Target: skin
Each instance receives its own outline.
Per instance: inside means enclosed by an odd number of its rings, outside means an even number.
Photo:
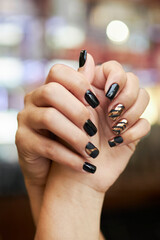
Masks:
[[[19,113],[18,118],[19,127],[16,136],[16,140],[19,156],[19,161],[23,172],[26,185],[30,199],[33,215],[36,225],[38,223],[36,239],[104,239],[100,234],[100,216],[104,198],[104,195],[111,185],[115,182],[126,166],[135,149],[137,142],[150,131],[150,126],[147,120],[140,118],[150,100],[148,94],[144,89],[140,89],[138,78],[132,73],[126,73],[120,64],[114,61],[107,62],[96,68],[92,56],[88,54],[85,65],[77,71],[63,65],[56,65],[51,69],[44,85],[30,93],[26,96],[24,110]],[[129,121],[126,131],[121,134],[124,141],[118,146],[111,148],[108,144],[108,140],[115,137],[111,127],[118,121],[114,122],[107,117],[108,112],[120,103],[125,106],[125,110],[120,119],[125,118]],[[92,90],[100,101],[100,105],[95,109],[91,108],[86,101],[84,97],[85,93],[88,89]],[[89,118],[96,126],[98,130],[97,134],[90,138],[83,129],[83,125]],[[85,147],[88,142],[91,142],[99,149],[100,153],[96,159],[90,158],[85,151]],[[115,98],[111,101],[105,97],[105,94],[113,83],[119,83],[119,90]],[[86,173],[82,170],[83,165],[86,161],[96,165],[97,169],[94,175]],[[67,214],[62,216],[62,207],[67,210]],[[49,131],[54,134],[51,140]],[[82,234],[77,237],[77,231]],[[63,238],[69,233],[68,238]]]

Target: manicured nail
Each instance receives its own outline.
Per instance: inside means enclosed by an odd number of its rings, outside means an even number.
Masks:
[[[90,157],[95,158],[98,156],[99,152],[99,150],[90,142],[89,141],[85,148],[86,153],[90,156]]]
[[[83,127],[85,131],[86,131],[89,136],[94,136],[97,132],[97,128],[96,127],[91,120],[88,119],[84,125]]]
[[[79,60],[79,68],[84,66],[85,63],[87,58],[87,51],[86,50],[82,50],[80,53]]]
[[[97,97],[93,94],[94,93],[89,90],[87,90],[85,94],[85,99],[92,108],[96,108],[99,104],[99,99],[98,101]]]
[[[106,94],[107,95],[105,96],[111,100],[114,98],[119,89],[119,85],[115,83],[113,84],[112,84]]]
[[[119,117],[120,117],[125,108],[122,104],[118,104],[116,107],[109,112],[108,117],[109,117],[114,121]]]
[[[83,166],[83,170],[85,170],[87,172],[94,174],[96,170],[96,166],[93,165],[87,162],[85,162]]]
[[[127,127],[128,123],[129,122],[125,119],[123,119],[121,120],[112,127],[113,132],[117,135],[121,134],[125,129]]]
[[[118,136],[108,141],[110,147],[114,147],[122,143],[123,143],[123,138],[120,136]]]

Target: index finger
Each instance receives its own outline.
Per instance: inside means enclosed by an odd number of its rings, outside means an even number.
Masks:
[[[99,101],[94,93],[90,83],[87,80],[83,74],[65,65],[59,64],[55,64],[51,69],[46,80],[46,83],[52,82],[56,82],[60,84],[66,88],[68,90],[76,97],[86,105],[87,105],[87,102],[92,108],[96,108],[99,104]]]

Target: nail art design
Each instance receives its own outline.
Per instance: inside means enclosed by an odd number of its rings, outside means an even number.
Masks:
[[[89,143],[87,144],[85,150],[88,155],[93,158],[96,158],[98,156],[99,152],[99,151],[91,142],[87,142]]]
[[[118,136],[108,141],[110,147],[114,147],[122,143],[123,143],[123,138],[120,136]]]
[[[80,53],[79,60],[79,68],[84,66],[85,63],[87,58],[87,51],[86,50],[82,50]]]
[[[112,84],[106,94],[107,95],[105,96],[111,100],[114,98],[119,89],[119,85],[117,83],[113,83],[115,84]]]
[[[85,170],[87,172],[94,174],[96,170],[96,166],[91,164],[87,162],[85,162],[83,166],[83,170]]]
[[[113,132],[117,135],[121,134],[125,129],[127,127],[128,123],[129,122],[125,119],[123,119],[121,120],[112,127]]]
[[[122,104],[118,104],[116,107],[109,112],[108,117],[109,117],[114,121],[119,117],[120,117],[125,108]]]
[[[85,131],[86,131],[89,136],[94,136],[97,132],[97,128],[96,127],[91,120],[88,119],[84,125],[83,127]]]
[[[99,99],[98,101],[97,97],[93,94],[94,93],[89,90],[87,90],[85,94],[85,99],[92,108],[96,108],[99,104]]]

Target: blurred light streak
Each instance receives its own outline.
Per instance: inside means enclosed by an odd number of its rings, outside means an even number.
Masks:
[[[64,48],[68,49],[77,47],[81,45],[85,40],[85,32],[79,27],[74,25],[68,24],[67,23],[64,18],[59,17],[56,17],[49,19],[46,25],[46,41],[48,45],[52,48]]]
[[[119,44],[126,42],[129,36],[129,29],[127,25],[123,22],[118,20],[113,20],[115,21],[111,21],[108,25],[106,31],[106,33],[109,39],[113,42]]]
[[[17,112],[15,111],[3,111],[1,112],[0,113],[0,144],[14,144],[15,140],[15,135],[17,128]]]
[[[0,111],[3,110],[7,110],[8,108],[8,93],[6,88],[0,88]]]
[[[0,45],[5,46],[9,46],[7,47],[14,46],[20,44],[23,38],[23,30],[20,25],[16,25],[15,23],[11,23],[3,22],[5,23],[0,23]]]
[[[16,58],[6,57],[1,57],[0,60],[0,86],[3,86],[7,88],[13,88],[19,86],[21,84],[23,76],[23,64],[21,60]]]
[[[141,117],[147,119],[151,125],[153,125],[157,123],[158,121],[159,114],[157,102],[157,99],[154,93],[154,92],[155,91],[150,88],[146,88],[146,89],[150,96],[150,100],[149,104],[146,109],[144,113],[143,113]]]
[[[24,64],[24,73],[23,84],[26,85],[40,83],[44,80],[45,76],[45,71],[44,62],[42,61],[32,60],[28,59],[23,62]]]

